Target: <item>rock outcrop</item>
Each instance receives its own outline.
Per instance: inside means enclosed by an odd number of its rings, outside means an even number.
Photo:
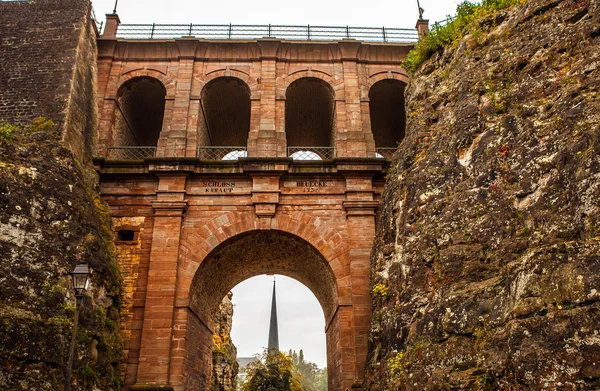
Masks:
[[[237,389],[236,384],[236,377],[238,372],[239,366],[237,362],[237,349],[231,339],[232,322],[234,309],[232,301],[232,293],[230,292],[223,299],[215,316],[214,322],[215,328],[215,332],[213,336],[213,359],[211,390],[221,390],[221,385],[228,391]],[[224,367],[221,365],[223,359],[227,363]]]
[[[73,390],[120,389],[121,343],[119,333],[119,273],[113,259],[112,236],[110,228],[110,217],[93,184],[93,176],[86,176],[73,155],[60,141],[60,134],[46,128],[29,135],[18,130],[11,141],[0,141],[0,389],[15,390],[56,390],[63,382],[63,370],[68,359],[75,308],[75,300],[70,273],[78,263],[87,263],[91,270],[91,286],[82,301],[75,359],[73,367]]]
[[[372,258],[374,308],[366,386],[370,390],[600,390],[600,7],[598,0],[533,0],[480,21],[456,46],[435,55],[414,75],[407,89],[407,134],[395,156],[384,195],[382,214]]]

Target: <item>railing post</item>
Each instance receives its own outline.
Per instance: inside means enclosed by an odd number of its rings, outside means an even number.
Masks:
[[[419,35],[419,40],[423,39],[428,35],[429,31],[429,20],[423,19],[418,19],[416,26],[416,29]]]
[[[155,23],[153,23],[152,26],[150,39],[153,39],[155,30]]]
[[[308,25],[307,28],[307,34],[308,40],[311,40],[310,29],[310,25]]]
[[[193,25],[191,22],[189,26],[189,31],[188,36],[192,36],[192,29]]]
[[[348,39],[350,38],[349,31],[349,27],[347,24],[346,29],[346,38]]]
[[[269,24],[268,27],[268,37],[271,37],[271,24]]]
[[[228,34],[228,39],[231,39],[232,31],[232,25],[230,22]]]
[[[383,37],[383,41],[386,42],[387,42],[386,35],[385,27],[382,27]]]
[[[102,36],[103,38],[114,39],[116,38],[117,31],[120,24],[121,23],[119,17],[116,13],[112,14],[107,14],[106,17],[106,25]]]

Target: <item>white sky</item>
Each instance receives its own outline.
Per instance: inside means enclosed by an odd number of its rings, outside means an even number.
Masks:
[[[315,363],[321,368],[326,367],[325,321],[323,311],[318,301],[311,291],[298,281],[281,275],[276,275],[276,285],[279,339],[280,350],[284,351],[304,349],[305,359]],[[232,290],[234,307],[232,339],[238,350],[238,357],[250,357],[266,348],[268,340],[273,280],[273,276],[261,275],[247,280],[239,284]]]
[[[310,25],[414,28],[418,15],[416,0],[379,1],[371,3],[355,0],[298,0],[294,1],[274,0],[232,0],[226,1],[174,0],[119,0],[118,13],[122,22],[127,24],[140,23],[249,24]],[[326,366],[324,319],[322,309],[313,294],[303,285],[290,278],[278,276],[278,307],[280,347],[284,351],[304,349],[306,359],[315,363],[322,368]],[[272,276],[258,276],[242,283],[233,289],[234,313],[232,338],[238,349],[238,356],[250,356],[261,351],[267,344],[272,286]],[[432,22],[442,20],[454,14],[458,0],[420,0],[421,7],[425,9],[424,17]],[[105,14],[112,12],[116,0],[92,0],[98,19],[103,22]]]
[[[417,0],[376,1],[372,3],[355,0],[297,0],[293,1],[277,0],[245,0],[211,1],[189,0],[118,0],[118,12],[122,23],[161,23],[230,24],[277,24],[282,25],[299,24],[324,25],[328,26],[387,27],[414,28],[418,15]],[[425,10],[424,16],[432,22],[442,20],[455,13],[457,0],[420,0],[421,5]],[[112,12],[116,0],[92,0],[99,20],[104,20],[104,15]]]

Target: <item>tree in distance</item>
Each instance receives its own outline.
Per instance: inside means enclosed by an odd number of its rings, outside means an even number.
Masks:
[[[246,380],[242,386],[242,391],[327,391],[327,371],[319,369],[314,363],[304,361],[303,351],[301,349],[299,354],[290,350],[289,355],[273,349],[269,351],[265,350],[262,355],[257,355],[256,360],[246,366]]]

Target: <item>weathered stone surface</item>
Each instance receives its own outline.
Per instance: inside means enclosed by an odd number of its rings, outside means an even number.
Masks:
[[[40,116],[44,116],[54,121],[60,129],[62,139],[81,162],[89,160],[93,153],[97,129],[97,108],[95,103],[97,68],[96,30],[91,15],[91,4],[89,0],[34,0],[36,1],[0,2],[0,14],[2,18],[0,25],[0,120],[6,120],[10,122],[29,121]]]
[[[232,322],[234,311],[234,307],[232,301],[232,294],[230,291],[223,299],[215,316],[214,324],[215,326],[215,332],[213,336],[213,355],[212,378],[211,390],[221,390],[220,385],[222,384],[227,391],[236,390],[236,377],[238,372],[239,366],[237,362],[237,349],[231,339]],[[227,364],[224,369],[221,365],[222,359],[226,360]]]
[[[384,195],[382,217],[372,257],[372,284],[376,292],[366,382],[367,389],[433,390],[450,389],[479,390],[516,389],[555,390],[587,390],[600,388],[600,182],[600,37],[600,7],[598,1],[563,1],[534,0],[479,22],[475,32],[451,49],[435,56],[412,79],[407,90],[407,134],[397,153]]]
[[[96,386],[106,390],[118,388],[120,382],[118,367],[121,360],[121,346],[118,331],[119,307],[119,275],[112,258],[110,219],[97,193],[89,184],[72,153],[57,140],[60,136],[47,132],[39,132],[29,136],[20,133],[14,141],[0,143],[0,305],[0,388],[15,390],[55,390],[58,385],[63,383],[63,369],[68,358],[74,314],[74,296],[70,274],[77,263],[87,262],[92,270],[91,287],[82,301],[76,355],[73,370],[74,389],[88,390]]]

